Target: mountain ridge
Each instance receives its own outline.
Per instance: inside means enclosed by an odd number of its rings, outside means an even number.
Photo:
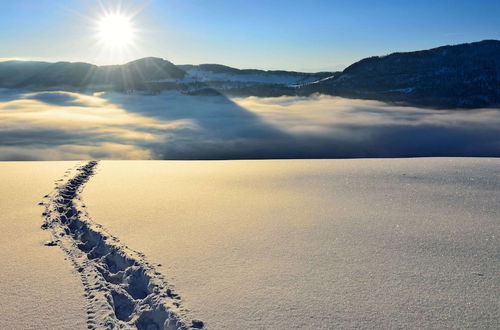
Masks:
[[[471,107],[490,106],[500,104],[500,40],[484,40],[479,42],[455,45],[442,46],[427,50],[394,53],[384,56],[365,58],[349,66],[334,80],[322,83],[318,88],[328,93],[361,98],[374,98],[386,101],[405,101],[413,104],[426,105],[431,104],[435,106]]]
[[[177,90],[186,94],[225,94],[231,96],[270,96],[295,95],[306,96],[317,93],[353,98],[372,99],[387,102],[441,108],[470,108],[500,106],[500,40],[484,40],[477,42],[442,46],[430,49],[410,52],[398,52],[382,56],[372,56],[353,63],[341,72],[319,72],[313,73],[279,70],[239,69],[219,64],[179,65],[158,57],[146,57],[120,65],[99,66],[82,62],[58,62],[10,61],[0,62],[0,88],[14,88],[46,90],[108,91],[129,91],[137,90],[153,94],[166,90]]]

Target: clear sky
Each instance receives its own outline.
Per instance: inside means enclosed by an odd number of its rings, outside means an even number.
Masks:
[[[18,58],[22,59],[82,61],[100,64],[120,63],[146,56],[163,57],[177,64],[219,63],[242,68],[282,69],[308,71],[335,70],[368,56],[430,48],[442,45],[491,39],[500,39],[500,0],[421,0],[417,1],[395,0],[244,0],[100,0],[0,0],[0,58]],[[118,50],[111,50],[100,40],[99,21],[106,11],[128,15],[134,30],[133,42]]]

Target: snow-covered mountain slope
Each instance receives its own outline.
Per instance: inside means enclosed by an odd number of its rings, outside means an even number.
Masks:
[[[253,83],[287,85],[303,84],[323,79],[326,73],[308,73],[284,71],[269,71],[248,69],[244,70],[237,69],[221,65],[211,64],[205,64],[201,65],[179,65],[187,74],[183,81],[188,82],[230,82]]]

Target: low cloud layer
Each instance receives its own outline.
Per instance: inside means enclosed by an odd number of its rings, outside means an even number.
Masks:
[[[188,121],[178,120],[162,121],[128,112],[98,96],[92,96],[74,93],[62,92],[22,93],[8,93],[4,90],[0,95],[0,160],[58,160],[95,158],[130,159],[148,159],[152,158],[150,145],[161,144],[168,135],[192,126]]]
[[[318,157],[397,157],[420,156],[500,156],[500,109],[460,110],[437,110],[395,106],[376,101],[356,100],[320,95],[314,97],[248,98],[237,100],[240,105],[249,109],[263,117],[268,122],[295,137],[298,146],[303,146],[303,152]]]
[[[136,94],[105,93],[90,95],[65,92],[28,92],[0,90],[0,160],[116,159],[229,159],[252,158],[320,158],[437,156],[500,156],[500,109],[460,110],[433,110],[393,106],[374,101],[354,100],[327,96],[262,98],[252,97],[232,99],[221,96],[187,96],[172,91],[153,96]]]

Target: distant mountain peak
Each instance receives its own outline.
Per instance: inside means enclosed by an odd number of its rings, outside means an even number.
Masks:
[[[166,63],[174,65],[173,64],[173,63],[165,59],[157,57],[146,57],[138,59],[129,62],[124,65],[143,65],[158,64],[162,64]]]

